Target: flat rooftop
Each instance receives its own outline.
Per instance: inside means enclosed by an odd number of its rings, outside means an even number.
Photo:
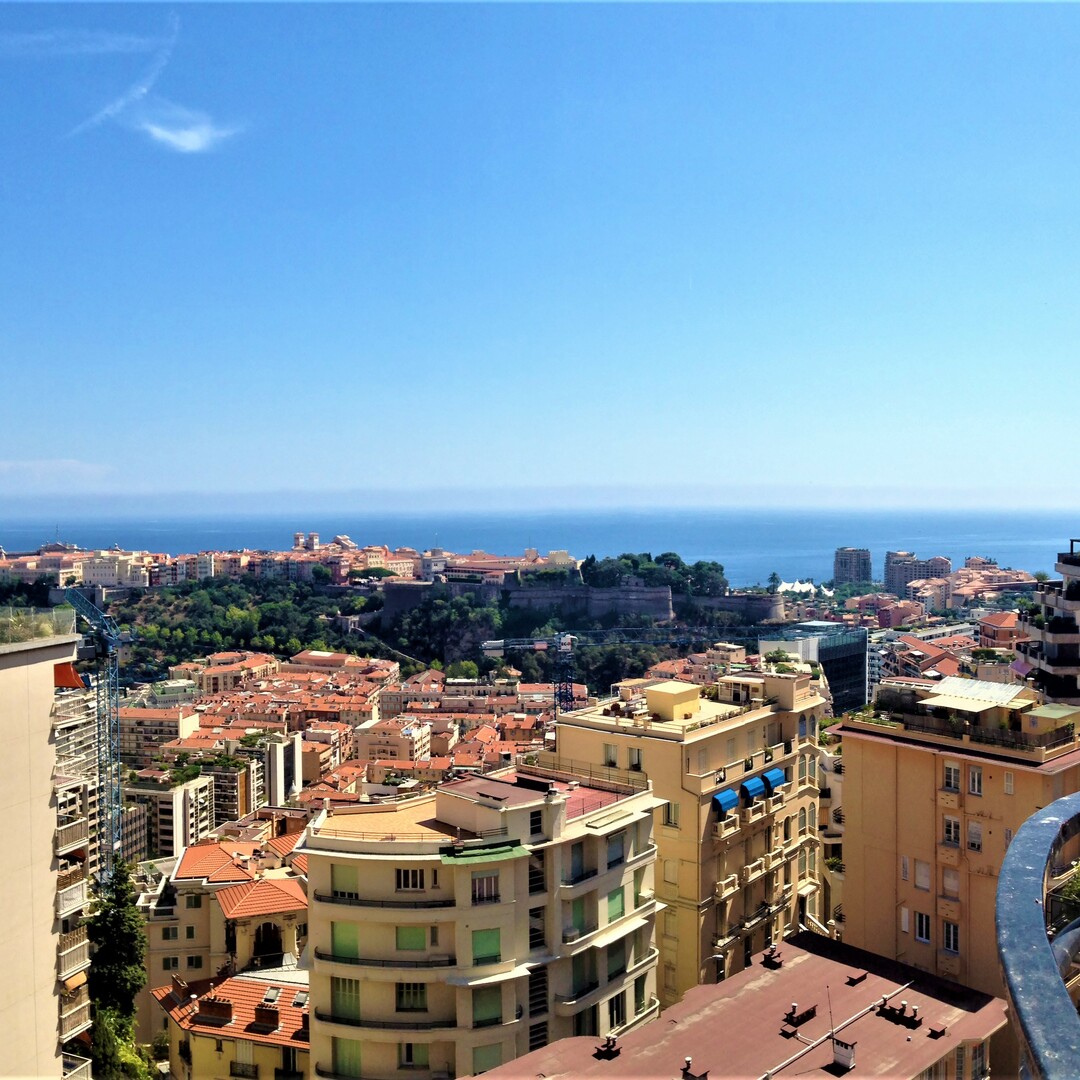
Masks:
[[[824,1077],[843,1075],[833,1064],[831,1022],[837,1038],[856,1047],[852,1076],[915,1078],[966,1040],[984,1040],[1006,1024],[1005,1002],[818,935],[803,933],[778,944],[775,963],[762,952],[745,971],[719,984],[697,986],[653,1021],[619,1038],[613,1054],[595,1037],[567,1038],[483,1074],[493,1080],[532,1080],[558,1077],[651,1080],[708,1075],[713,1078]],[[692,1058],[691,1069],[683,1072],[686,1057]]]
[[[354,812],[339,809],[328,816],[322,826],[311,826],[313,834],[365,840],[405,840],[442,842],[455,838],[459,830],[448,824],[438,821],[435,816],[436,804],[434,794],[389,804],[373,805]]]

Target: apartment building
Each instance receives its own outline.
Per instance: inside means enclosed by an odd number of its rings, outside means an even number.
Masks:
[[[991,1064],[990,1039],[1007,1024],[1004,1000],[945,983],[915,968],[884,959],[818,935],[805,932],[754,957],[751,967],[721,984],[693,987],[679,1004],[664,1010],[657,1020],[610,1044],[602,1040],[567,1040],[487,1072],[489,1080],[618,1080],[631,1077],[635,1080],[722,1080],[758,1078],[888,1077],[892,1080],[987,1080]]]
[[[556,749],[563,758],[605,766],[621,776],[647,775],[664,808],[658,812],[655,831],[658,850],[657,896],[666,906],[657,926],[661,969],[660,998],[666,1006],[698,983],[718,981],[744,968],[752,954],[799,926],[817,922],[819,881],[817,733],[826,706],[808,674],[740,674],[719,678],[711,701],[697,685],[668,681],[631,680],[618,686],[615,698],[561,717],[556,729]]]
[[[777,628],[774,638],[759,640],[759,648],[762,653],[767,653],[778,649],[795,654],[808,663],[818,663],[824,671],[832,697],[832,711],[838,713],[863,706],[867,699],[867,663],[868,631],[862,627],[852,627],[827,621],[812,620]]]
[[[0,951],[7,976],[0,987],[0,1019],[4,1032],[4,1072],[9,1076],[90,1078],[89,1059],[62,1052],[64,1043],[91,1027],[90,1006],[85,973],[89,963],[89,942],[81,922],[88,900],[89,818],[79,810],[67,817],[66,778],[57,781],[56,736],[77,752],[79,739],[69,740],[70,716],[54,713],[54,686],[65,683],[80,639],[74,632],[74,612],[15,612],[0,618],[0,705],[8,766],[0,790],[0,812],[11,829],[12,841],[0,883],[0,905],[5,914],[0,929]]]
[[[906,551],[890,551],[885,554],[884,583],[885,591],[902,598],[906,595],[906,587],[908,583],[917,579],[942,578],[951,573],[952,569],[951,559],[939,556],[928,559],[919,559],[914,553]]]
[[[322,811],[297,850],[308,857],[310,892],[311,991],[316,1007],[311,1026],[312,1061],[319,1075],[387,1079],[408,1068],[427,1078],[483,1071],[567,1035],[619,1036],[656,1015],[654,925],[658,905],[654,899],[652,813],[659,802],[643,774],[581,767],[543,754],[540,764],[447,782],[431,794],[386,804]]]
[[[873,581],[870,550],[863,548],[842,547],[835,550],[834,560],[833,579],[834,585],[853,584]]]
[[[431,725],[417,718],[399,717],[380,721],[355,732],[353,756],[359,760],[414,761],[431,758]]]
[[[305,1080],[310,1077],[307,972],[294,969],[240,974],[213,985],[204,980],[191,982],[174,974],[168,984],[152,991],[157,1006],[163,1013],[169,1040],[169,1075],[176,1080],[197,1080],[204,1077],[235,1077],[272,1080]]]
[[[147,813],[147,844],[151,857],[166,857],[179,855],[184,848],[194,844],[210,834],[216,826],[214,807],[214,777],[204,774],[183,783],[171,783],[169,772],[161,770],[143,770],[134,781],[123,785],[125,803],[145,806]]]
[[[121,762],[136,768],[149,767],[159,755],[161,747],[166,743],[176,739],[190,737],[199,727],[199,714],[189,706],[180,706],[173,708],[119,708],[119,741]]]
[[[259,757],[222,755],[201,763],[201,776],[212,777],[214,782],[214,822],[218,825],[237,820],[267,804],[265,789],[263,763]]]
[[[990,994],[1002,992],[993,926],[999,869],[1012,836],[1035,810],[1080,789],[1080,745],[1075,737],[1080,707],[1042,703],[1030,687],[951,677],[939,680],[885,679],[879,687],[873,711],[845,717],[842,726],[845,819],[843,844],[844,940]],[[1062,872],[1080,852],[1080,841],[1072,840],[1061,852]]]
[[[295,964],[308,937],[306,887],[302,869],[294,865],[293,849],[299,833],[258,842],[230,838],[222,841],[208,839],[186,849],[171,871],[142,882],[138,905],[146,921],[147,941],[146,965],[149,989],[167,984],[175,974],[191,982],[240,971],[280,965],[286,957]],[[149,1041],[165,1022],[146,993],[140,997],[137,1022],[140,1040]]]
[[[1040,608],[1021,617],[1017,627],[1031,640],[1017,643],[1016,647],[1025,660],[1035,668],[1033,675],[1038,685],[1056,701],[1080,704],[1080,629],[1077,618],[1080,607],[1080,539],[1070,539],[1070,551],[1057,554],[1056,570],[1062,580],[1039,584],[1033,598]]]

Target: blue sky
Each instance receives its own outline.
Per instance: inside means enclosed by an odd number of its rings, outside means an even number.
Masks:
[[[555,506],[796,501],[806,505],[1075,505],[1077,430],[1080,253],[1080,10],[1074,7],[886,5],[197,6],[0,5],[0,237],[0,347],[3,351],[0,498],[12,502],[63,493],[268,492],[373,493],[372,498]]]

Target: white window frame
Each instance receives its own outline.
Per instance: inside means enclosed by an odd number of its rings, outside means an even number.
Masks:
[[[1013,771],[1005,771],[1003,775],[1004,793],[1007,795],[1014,795],[1014,782],[1015,780]]]
[[[980,852],[983,850],[983,843],[982,826],[980,822],[973,821],[969,821],[967,827],[967,847],[969,851]]]
[[[931,924],[930,915],[920,912],[915,912],[915,940],[922,943],[929,943],[930,939]]]
[[[423,867],[400,867],[395,869],[395,892],[413,892],[424,891],[424,880],[425,876]]]
[[[960,845],[961,835],[961,823],[960,818],[950,815],[943,816],[943,843],[948,846],[957,847]]]
[[[943,920],[942,924],[943,936],[943,946],[944,951],[955,954],[959,954],[959,925],[949,920]]]
[[[943,783],[943,790],[959,792],[961,779],[961,772],[959,764],[947,762],[944,764]]]
[[[983,771],[981,766],[977,766],[971,765],[968,770],[968,794],[975,796],[982,796],[983,792]]]

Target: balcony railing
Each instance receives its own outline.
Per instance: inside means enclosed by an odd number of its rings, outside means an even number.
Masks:
[[[385,1030],[434,1030],[458,1027],[456,1019],[437,1019],[415,1018],[400,1020],[380,1020],[357,1017],[347,1017],[316,1008],[316,1016],[320,1021],[357,1027]]]
[[[60,936],[58,947],[58,973],[60,978],[66,978],[87,966],[90,959],[89,944],[87,928],[83,926]]]
[[[316,949],[315,954],[317,959],[330,962],[359,966],[365,966],[385,968],[409,968],[407,969],[450,967],[456,966],[456,959],[451,956],[442,955],[413,960],[399,959],[382,959],[344,956]]]
[[[87,818],[83,817],[59,819],[55,835],[55,850],[58,855],[75,849],[88,843],[89,837],[89,823]]]
[[[430,909],[455,907],[456,902],[453,898],[439,899],[395,900],[377,900],[315,892],[315,898],[318,902],[342,905],[390,909]]]
[[[63,1073],[62,1071],[63,1080],[92,1080],[91,1060],[77,1055],[65,1053],[62,1061]]]
[[[259,1066],[255,1064],[230,1061],[229,1073],[230,1077],[248,1078],[246,1080],[258,1080],[259,1072]]]
[[[65,888],[58,890],[55,900],[55,908],[57,916],[62,918],[75,912],[86,906],[88,897],[87,890],[87,883],[85,879],[81,879]]]
[[[62,1039],[68,1039],[73,1037],[89,1027],[91,1022],[89,993],[84,985],[72,995],[61,997],[60,1012],[60,1034]]]
[[[1080,1076],[1080,1020],[1063,978],[1080,952],[1080,923],[1071,923],[1051,943],[1047,935],[1044,906],[1046,882],[1052,861],[1063,845],[1080,832],[1080,793],[1061,798],[1029,818],[1017,833],[1006,852],[997,889],[996,920],[998,954],[1014,1029],[1018,1032],[1029,1076],[1037,1078]]]
[[[597,876],[598,872],[597,868],[588,868],[564,875],[562,884],[568,886],[573,886]]]

